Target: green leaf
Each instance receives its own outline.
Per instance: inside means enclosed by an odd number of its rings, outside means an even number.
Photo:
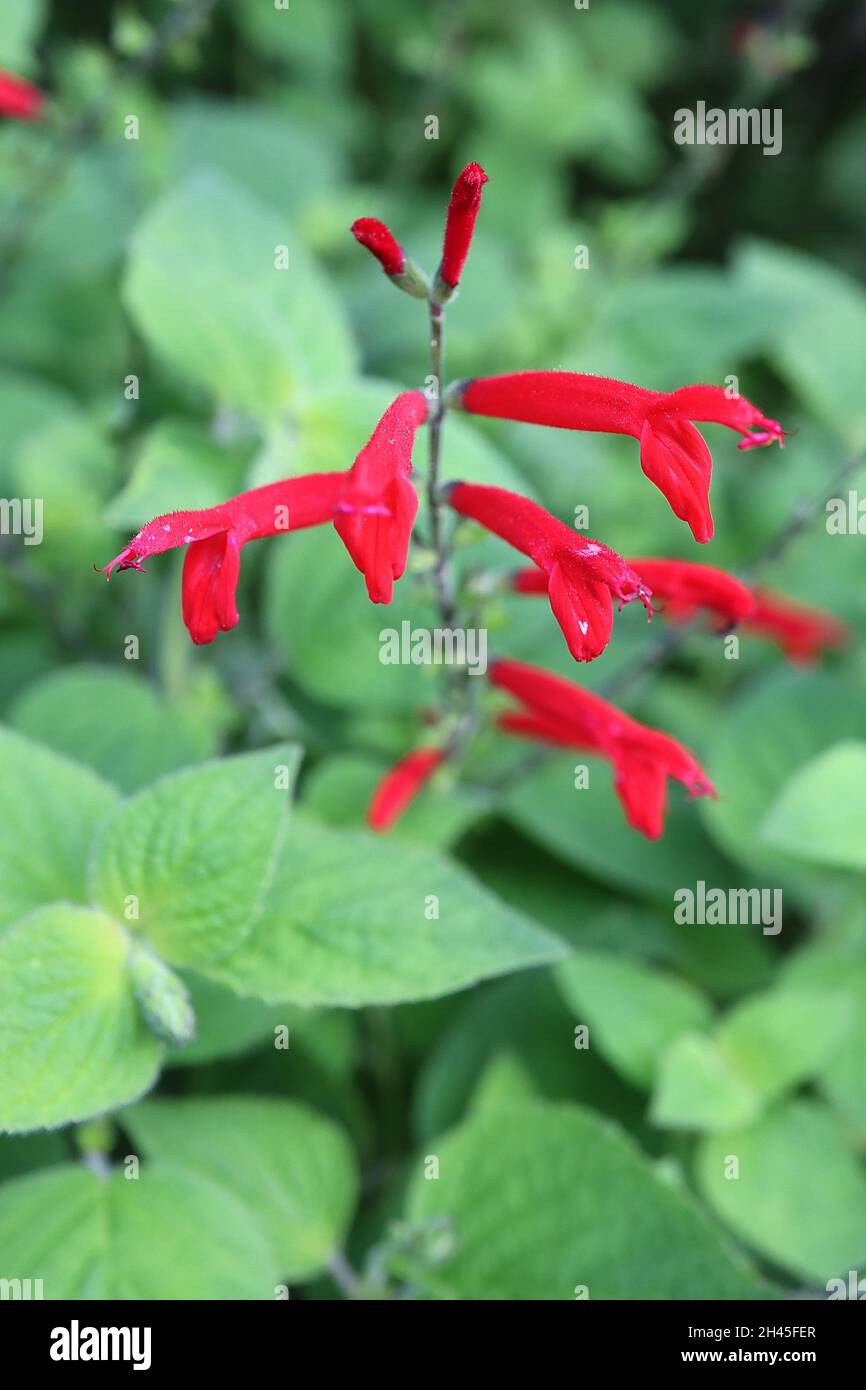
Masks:
[[[34,47],[46,17],[46,0],[16,0],[15,5],[3,6],[0,16],[0,65],[10,71],[17,73],[32,71],[35,60]]]
[[[752,1127],[705,1138],[698,1149],[695,1172],[700,1191],[719,1215],[748,1245],[795,1276],[820,1283],[858,1268],[866,1258],[866,1176],[846,1144],[843,1127],[821,1105],[800,1099],[781,1107]],[[739,1177],[726,1176],[736,1171],[732,1159],[737,1159]]]
[[[675,1190],[655,1174],[645,1158],[617,1127],[574,1105],[518,1102],[484,1107],[448,1136],[427,1150],[439,1159],[439,1178],[428,1180],[419,1161],[407,1201],[410,1220],[446,1219],[453,1223],[458,1250],[437,1273],[438,1286],[449,1296],[465,1299],[574,1299],[583,1285],[590,1299],[628,1299],[759,1298],[763,1292],[752,1274],[719,1237],[684,1191]]]
[[[24,733],[61,753],[78,758],[124,791],[134,791],[161,775],[201,759],[214,751],[209,738],[181,711],[144,680],[128,672],[84,665],[56,670],[28,687],[13,705],[9,721]]]
[[[199,172],[168,193],[151,209],[134,234],[124,293],[135,323],[150,345],[180,373],[218,398],[266,419],[276,419],[303,386],[352,374],[355,353],[340,304],[288,221],[216,172]],[[282,245],[289,248],[289,269],[278,270],[274,262]]]
[[[866,1139],[866,1068],[862,1065],[866,1051],[866,965],[859,953],[852,960],[844,953],[820,945],[798,951],[787,959],[784,977],[786,986],[811,992],[833,990],[850,1016],[850,1024],[838,1046],[834,1048],[817,1079],[818,1089],[840,1116]]]
[[[578,1022],[589,1024],[589,1047],[597,1045],[603,1056],[631,1083],[646,1088],[652,1084],[662,1050],[681,1034],[704,1027],[711,1016],[711,1007],[696,989],[675,977],[622,958],[580,950],[555,968],[555,977]]]
[[[685,1033],[674,1039],[659,1061],[650,1117],[654,1124],[663,1127],[703,1130],[721,1129],[749,1122],[760,1112],[760,1099],[746,1077],[739,1076],[714,1037]]]
[[[711,835],[725,850],[757,872],[773,875],[773,882],[804,883],[802,856],[788,856],[759,838],[759,830],[771,806],[795,768],[846,737],[855,738],[862,732],[857,689],[824,673],[804,673],[778,669],[732,702],[716,725],[706,761],[709,772],[720,791],[719,801],[702,803],[699,811]],[[706,873],[691,873],[682,882],[702,878],[714,882]]]
[[[154,1100],[125,1111],[121,1122],[149,1159],[176,1162],[220,1184],[249,1205],[271,1247],[273,1263],[281,1278],[293,1282],[309,1279],[321,1271],[343,1239],[351,1219],[357,1195],[357,1176],[352,1151],[340,1128],[305,1107],[280,1100],[241,1097],[213,1099]]]
[[[248,102],[197,99],[183,102],[172,112],[172,133],[175,145],[174,158],[182,178],[204,166],[233,180],[253,196],[291,216],[296,216],[305,204],[330,192],[342,179],[341,162],[333,147],[312,123],[302,124],[281,113],[274,103],[259,106]],[[296,30],[300,16],[292,16],[288,24],[280,24],[286,16],[276,13],[270,30]],[[275,169],[291,170],[291,177],[275,178]]]
[[[154,1083],[164,1051],[146,1027],[135,1002],[128,971],[129,942],[120,925],[101,913],[58,903],[38,910],[0,934],[0,1068],[3,1074],[0,1129],[23,1132],[81,1120],[136,1098]]]
[[[850,741],[834,745],[799,769],[783,786],[761,826],[761,838],[787,852],[819,863],[860,870],[866,868],[866,743]]]
[[[866,296],[860,284],[834,267],[791,248],[758,241],[747,241],[737,260],[737,281],[745,292],[758,298],[772,295],[780,312],[771,307],[766,319],[772,342],[772,362],[793,390],[824,421],[842,435],[852,448],[862,448],[866,435],[866,415],[862,387],[862,365],[866,357]]]
[[[13,478],[10,474],[10,464],[29,435],[39,430],[47,424],[75,414],[76,408],[74,399],[53,385],[35,376],[5,368],[0,371],[0,416],[4,422],[4,456],[0,464],[0,476],[4,496],[14,495]]]
[[[0,927],[42,905],[62,899],[86,902],[85,875],[87,856],[97,827],[118,802],[115,790],[89,771],[8,729],[0,728],[0,860]]]
[[[224,1187],[202,1174],[172,1165],[148,1167],[134,1180],[117,1171],[108,1180],[80,1166],[64,1165],[0,1186],[0,1243],[8,1269],[20,1272],[19,1278],[42,1278],[44,1297],[49,1300],[81,1299],[212,1300],[272,1299],[278,1273],[273,1267],[270,1249],[246,1205]]]
[[[160,956],[174,965],[198,965],[233,951],[250,931],[271,871],[284,822],[287,799],[297,765],[297,748],[281,744],[270,749],[211,762],[167,776],[122,804],[99,838],[89,870],[92,900],[130,923],[130,930],[143,932]]]
[[[841,989],[799,988],[786,984],[741,1002],[722,1019],[711,1040],[688,1038],[674,1043],[662,1061],[658,1087],[651,1114],[656,1124],[693,1129],[718,1130],[746,1124],[756,1119],[776,1099],[803,1081],[818,1075],[836,1050],[851,1025],[852,1012]]]
[[[563,945],[526,918],[504,906],[458,868],[434,853],[361,832],[332,829],[295,815],[261,913],[249,938],[233,953],[204,967],[204,973],[243,994],[252,994],[270,1002],[284,999],[303,1004],[330,1004],[354,1007],[436,997],[488,977],[555,960],[563,954]]]

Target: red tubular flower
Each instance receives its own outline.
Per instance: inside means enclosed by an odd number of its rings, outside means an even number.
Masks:
[[[651,613],[650,590],[620,556],[599,542],[581,536],[533,502],[502,488],[457,482],[448,489],[449,504],[460,514],[475,520],[530,557],[544,574],[550,605],[575,661],[590,661],[599,655],[611,638],[614,598],[620,606],[639,598]]]
[[[387,226],[377,219],[366,217],[355,220],[350,229],[357,241],[371,251],[387,275],[391,277],[402,274],[405,266],[405,253]]]
[[[749,589],[732,575],[718,568],[686,561],[657,558],[633,558],[629,562],[651,589],[656,600],[661,600],[665,616],[677,622],[688,622],[701,611],[710,612],[724,629],[742,622],[753,609],[755,601]]]
[[[547,672],[514,660],[497,660],[487,672],[492,685],[513,694],[526,708],[521,712],[505,712],[497,721],[503,731],[560,746],[601,754],[613,764],[615,789],[630,825],[652,840],[662,835],[667,804],[667,779],[672,776],[686,787],[690,796],[715,795],[714,787],[693,755],[671,736],[643,725],[594,694]]]
[[[17,120],[33,120],[38,118],[42,111],[43,99],[41,91],[31,83],[0,70],[0,114]]]
[[[437,749],[426,748],[413,750],[388,771],[375,790],[367,811],[367,823],[373,830],[381,832],[390,828],[424,787],[444,759],[444,751]]]
[[[767,418],[743,397],[730,397],[723,388],[702,385],[688,386],[670,393],[651,391],[611,379],[575,373],[539,371],[519,373],[464,381],[453,390],[452,402],[473,413],[564,428],[625,434],[639,439],[641,466],[646,476],[663,492],[675,514],[690,525],[696,540],[704,542],[712,538],[713,525],[708,496],[712,467],[711,455],[693,420],[724,424],[743,435],[738,447],[744,449],[784,440],[780,423]]]
[[[185,559],[182,586],[183,620],[195,644],[211,643],[218,630],[229,630],[239,622],[235,598],[240,566],[240,549],[249,541],[330,521],[348,475],[337,472],[311,475],[290,479],[245,492],[215,507],[194,511],[173,512],[147,523],[113,560],[100,570],[108,579],[115,568],[142,570],[141,559],[183,545],[189,546]]]
[[[756,603],[743,624],[745,631],[769,638],[778,644],[793,664],[810,665],[817,662],[825,648],[838,649],[846,643],[849,633],[845,624],[824,611],[796,603],[768,590],[756,589],[752,592]]]
[[[394,581],[400,578],[405,570],[411,533],[418,507],[417,493],[408,479],[412,466],[412,449],[417,428],[427,418],[428,402],[423,393],[417,390],[401,393],[387,410],[346,476],[346,483],[335,508],[334,525],[357,568],[364,574],[370,599],[378,603],[390,603]]]
[[[478,163],[470,163],[462,171],[454,184],[447,213],[442,258],[436,280],[452,292],[458,285],[470,247],[476,219],[480,206],[483,186],[489,178]]]

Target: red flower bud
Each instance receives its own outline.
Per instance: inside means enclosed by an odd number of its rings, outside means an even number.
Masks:
[[[368,808],[367,822],[372,829],[379,832],[389,829],[423,788],[444,759],[444,752],[438,749],[426,748],[412,751],[391,768],[377,786]]]
[[[497,720],[503,731],[560,746],[601,754],[614,766],[615,789],[630,825],[652,840],[662,835],[667,804],[667,780],[670,776],[685,785],[690,796],[715,795],[715,790],[697,760],[681,743],[664,733],[642,725],[600,697],[548,672],[516,661],[499,660],[487,672],[492,685],[513,694],[525,707],[523,712],[506,712]]]
[[[579,535],[535,503],[515,493],[500,488],[459,482],[450,487],[447,500],[459,514],[472,518],[534,560],[544,574],[551,608],[576,661],[589,661],[598,656],[611,639],[614,598],[620,606],[639,598],[651,614],[650,591],[621,557],[601,543]]]
[[[753,593],[755,602],[743,625],[745,631],[769,638],[780,646],[789,660],[794,664],[809,665],[817,663],[824,648],[839,649],[848,641],[849,631],[845,624],[824,611],[796,603],[785,597],[764,589],[755,589]]]
[[[489,179],[478,163],[469,163],[458,177],[453,188],[447,214],[442,256],[437,279],[453,291],[458,285],[470,247],[476,218],[480,206],[483,186]]]
[[[376,218],[359,218],[352,224],[351,231],[359,243],[369,249],[378,261],[387,275],[392,277],[403,274],[406,258],[402,248],[386,225]]]
[[[651,391],[611,379],[567,372],[525,372],[466,381],[458,388],[457,403],[469,412],[565,428],[626,434],[639,439],[641,466],[647,477],[663,492],[675,514],[690,525],[696,540],[704,542],[712,538],[713,526],[708,495],[713,461],[706,444],[691,420],[724,424],[742,434],[740,449],[784,441],[780,423],[767,418],[742,396],[732,397],[722,388],[700,385],[685,387],[670,393]]]
[[[375,603],[391,603],[394,581],[401,577],[405,569],[412,530],[418,506],[417,494],[408,479],[412,466],[412,451],[417,428],[427,418],[428,402],[423,392],[417,390],[401,393],[386,411],[346,476],[346,483],[335,509],[334,525],[356,566],[365,576],[369,597]]]
[[[43,103],[42,93],[36,86],[7,72],[0,70],[0,114],[18,120],[34,120],[41,114]]]

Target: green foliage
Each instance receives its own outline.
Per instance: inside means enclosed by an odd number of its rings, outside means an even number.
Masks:
[[[127,967],[128,942],[120,926],[101,913],[64,904],[38,909],[6,930],[0,938],[0,1050],[4,1078],[0,1128],[11,1132],[53,1127],[113,1108],[138,1096],[154,1083],[163,1050],[139,1014],[134,997],[134,982]]]
[[[486,1106],[434,1147],[439,1164],[439,1179],[428,1180],[419,1161],[409,1196],[408,1215],[418,1221],[446,1215],[454,1224],[458,1252],[438,1271],[430,1292],[435,1296],[475,1299],[689,1298],[697,1287],[705,1298],[760,1298],[760,1286],[743,1261],[735,1258],[686,1194],[665,1182],[618,1129],[579,1107],[508,1099]]]
[[[301,242],[282,220],[224,176],[208,172],[193,174],[149,213],[133,241],[125,288],[126,302],[139,330],[170,365],[221,402],[227,402],[268,420],[278,415],[298,391],[322,378],[350,374],[354,353],[339,303]],[[290,269],[280,270],[277,260],[282,247],[287,247]]]
[[[353,1006],[436,997],[490,976],[556,960],[565,952],[559,940],[495,899],[449,861],[429,851],[394,842],[384,843],[368,834],[330,829],[295,815],[253,930],[235,950],[203,967],[208,974],[242,994],[305,1004],[335,1004]]]
[[[167,960],[179,965],[200,965],[230,954],[248,935],[269,880],[281,837],[286,802],[297,759],[297,751],[288,745],[171,774],[123,804],[107,824],[96,845],[90,865],[89,884],[93,899],[118,917],[125,916]]]
[[[753,1127],[706,1137],[698,1149],[696,1164],[699,1190],[726,1223],[751,1247],[788,1272],[820,1285],[860,1265],[866,1243],[866,1184],[861,1167],[846,1144],[843,1126],[818,1104],[804,1099],[778,1108]],[[739,1164],[739,1175],[732,1178],[731,1158]]]
[[[847,742],[837,744],[799,769],[783,788],[762,826],[762,838],[794,855],[801,855],[809,861],[860,870],[866,869],[866,807],[862,798],[866,780],[866,743]]]

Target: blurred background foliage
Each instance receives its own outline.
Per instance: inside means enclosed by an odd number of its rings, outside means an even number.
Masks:
[[[490,175],[465,281],[448,319],[448,378],[535,367],[612,374],[659,390],[738,375],[741,391],[794,432],[783,450],[739,455],[729,434],[710,425],[716,540],[703,555],[640,472],[635,441],[459,418],[446,422],[444,474],[514,486],[567,519],[587,504],[592,533],[626,555],[679,555],[743,571],[759,561],[761,581],[845,618],[853,640],[820,671],[790,670],[777,650],[747,637],[729,662],[716,635],[689,633],[668,660],[644,667],[661,627],[626,609],[601,660],[578,676],[695,748],[719,789],[719,801],[688,804],[676,792],[664,840],[650,845],[626,827],[603,766],[592,764],[592,789],[577,795],[568,754],[523,769],[527,751],[482,731],[459,771],[446,770],[395,831],[392,844],[440,849],[562,942],[563,961],[449,994],[408,974],[394,1007],[332,1008],[303,991],[276,1004],[240,999],[213,982],[193,981],[200,1037],[98,1148],[154,1158],[154,1209],[124,1237],[114,1289],[193,1298],[217,1233],[228,1249],[216,1294],[259,1297],[253,1272],[270,1228],[306,1210],[310,1228],[271,1263],[305,1297],[354,1287],[328,1249],[345,1241],[368,1294],[541,1297],[708,1297],[813,1289],[866,1263],[866,969],[863,534],[828,535],[822,500],[849,459],[842,495],[855,486],[866,433],[864,4],[622,1],[389,4],[320,0],[147,3],[17,0],[0,11],[0,66],[38,81],[50,94],[44,121],[0,128],[0,493],[45,499],[45,543],[0,537],[0,697],[6,724],[94,769],[126,794],[190,762],[291,737],[307,749],[297,797],[311,822],[357,828],[376,777],[423,734],[442,687],[438,672],[378,663],[380,628],[436,621],[424,572],[405,577],[388,612],[369,605],[358,575],[329,530],[252,546],[244,553],[239,628],[196,650],[181,627],[177,555],[105,586],[92,575],[155,513],[205,505],[281,475],[348,466],[396,389],[422,384],[428,368],[423,308],[393,291],[347,232],[355,216],[381,216],[427,269],[435,268],[447,194],[461,164],[477,159]],[[0,1175],[31,1174],[15,1191],[18,1211],[83,1210],[69,1132],[0,1140]],[[696,103],[783,108],[783,149],[675,146],[672,113]],[[675,925],[672,893],[696,883],[784,890],[784,928]],[[499,592],[481,610],[495,649],[575,675],[547,607]],[[504,546],[492,540],[464,547],[469,573],[513,567]],[[279,1173],[288,1153],[307,1178],[304,1203],[280,1206]],[[776,554],[772,544],[804,504],[816,504],[817,520]],[[80,1293],[84,1254],[54,1271],[58,1286]],[[273,1050],[274,1020],[292,1025],[292,1048]],[[289,246],[289,273],[274,273],[273,247]],[[127,634],[140,637],[140,660],[122,659]],[[180,1208],[191,1225],[184,1242],[171,1231]],[[440,1157],[440,1180],[424,1179],[427,1154]],[[577,1025],[589,1025],[591,1049],[574,1048]],[[729,1154],[740,1156],[740,1181],[724,1176]]]

